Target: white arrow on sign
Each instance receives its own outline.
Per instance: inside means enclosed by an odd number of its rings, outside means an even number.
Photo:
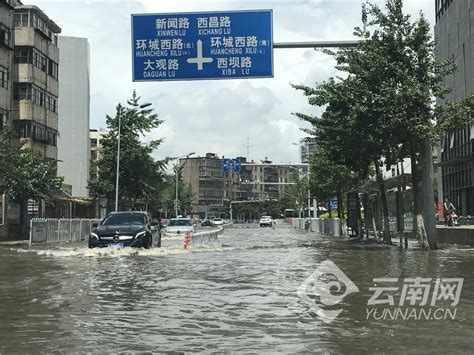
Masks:
[[[197,57],[195,58],[191,58],[187,59],[188,63],[192,64],[194,63],[198,65],[198,70],[203,70],[203,64],[206,63],[210,63],[214,61],[214,59],[210,57],[203,57],[203,53],[202,46],[203,48],[202,40],[198,40],[197,43]]]

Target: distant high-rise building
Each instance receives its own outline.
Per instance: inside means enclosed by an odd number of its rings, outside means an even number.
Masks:
[[[89,134],[90,144],[89,142],[90,152],[91,162],[97,162],[99,157],[100,153],[99,153],[102,146],[101,143],[102,139],[104,138],[107,133],[107,130],[103,130],[91,129],[89,130]]]
[[[454,100],[462,99],[474,93],[474,0],[435,0],[436,12],[435,38],[437,42],[437,59],[442,61],[453,57],[457,65],[457,71],[445,79],[445,85],[453,90],[447,95],[447,99]],[[474,215],[474,113],[472,113],[471,123],[460,127],[445,135],[439,144],[438,157],[439,166],[438,171],[438,191],[440,203],[443,197],[448,197],[458,210],[458,214],[465,215]],[[443,104],[443,100],[439,100],[437,104]]]
[[[309,156],[315,152],[317,148],[317,145],[316,138],[312,137],[307,137],[300,139],[300,159],[301,163],[306,164],[307,164],[309,160],[308,161]]]
[[[88,191],[89,167],[91,154],[89,133],[90,125],[90,80],[89,47],[88,40],[84,38],[68,37],[60,36],[58,42],[60,53],[60,60],[59,75],[61,79],[59,90],[60,97],[59,106],[58,169],[58,175],[64,177],[64,184],[72,186],[72,197],[88,197]]]
[[[192,203],[194,213],[203,218],[209,215],[227,216],[229,203],[239,201],[255,201],[278,200],[288,186],[294,184],[296,175],[300,174],[301,164],[274,164],[266,158],[260,163],[246,161],[243,157],[239,158],[241,162],[240,172],[223,172],[221,166],[222,159],[214,153],[207,153],[205,157],[191,157],[179,160],[179,164],[182,168],[184,182],[191,185],[194,196]]]

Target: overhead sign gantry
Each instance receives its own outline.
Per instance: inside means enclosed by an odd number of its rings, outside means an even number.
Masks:
[[[132,37],[133,81],[195,80],[210,79],[257,78],[273,77],[273,55],[272,10],[239,11],[199,13],[145,14],[132,15]]]

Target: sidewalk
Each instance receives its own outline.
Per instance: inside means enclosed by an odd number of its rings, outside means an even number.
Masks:
[[[474,224],[472,225],[458,225],[454,226],[438,225],[436,227],[441,229],[445,228],[446,229],[474,229]]]
[[[437,225],[438,236],[441,243],[459,244],[466,245],[474,246],[474,225],[447,226],[443,225]]]

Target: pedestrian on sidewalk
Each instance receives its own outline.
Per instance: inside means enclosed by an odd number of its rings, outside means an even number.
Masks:
[[[445,197],[444,206],[445,225],[449,226],[452,225],[452,212],[456,210],[453,204],[449,201],[448,197]]]

